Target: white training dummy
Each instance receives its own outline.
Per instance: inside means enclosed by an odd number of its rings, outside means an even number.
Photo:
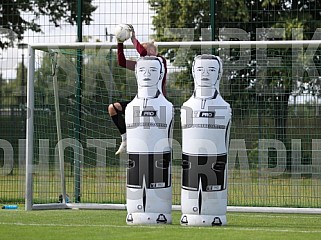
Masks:
[[[231,123],[231,110],[230,106],[221,96],[219,92],[219,85],[223,70],[221,59],[213,55],[200,55],[195,58],[193,63],[192,70],[195,88],[192,97],[184,103],[181,109],[182,143],[182,165],[183,171],[182,178],[181,201],[182,211],[181,224],[189,226],[213,226],[226,224],[227,196],[227,156],[229,144],[229,131]]]
[[[161,91],[164,69],[161,58],[155,57],[144,57],[137,60],[135,71],[138,87],[138,92],[136,96],[127,106],[125,112],[125,118],[127,133],[127,149],[128,155],[127,178],[127,215],[126,222],[129,224],[146,224],[169,223],[173,222],[171,214],[172,206],[171,169],[172,147],[173,106],[164,96]]]

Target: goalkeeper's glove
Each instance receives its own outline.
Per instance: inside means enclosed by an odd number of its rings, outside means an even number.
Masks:
[[[129,24],[126,24],[129,28],[131,32],[135,32],[133,25]]]
[[[125,24],[128,26],[131,33],[131,38],[132,40],[136,38],[135,31],[133,25],[129,24]]]

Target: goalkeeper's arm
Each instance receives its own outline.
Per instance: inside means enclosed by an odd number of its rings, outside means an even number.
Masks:
[[[132,25],[130,24],[126,24],[130,27],[131,31],[131,40],[135,48],[141,57],[143,57],[147,55],[147,51],[143,45],[137,40],[135,33],[135,31]]]
[[[117,54],[118,62],[119,66],[126,68],[133,71],[135,70],[136,61],[128,60],[125,58],[124,51],[123,43],[120,43],[120,41],[117,45]]]

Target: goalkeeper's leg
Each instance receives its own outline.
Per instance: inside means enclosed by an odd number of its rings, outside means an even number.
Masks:
[[[117,102],[109,105],[108,108],[108,112],[112,120],[119,131],[121,135],[122,140],[121,144],[119,148],[115,154],[117,155],[121,153],[126,151],[127,143],[126,131],[125,118],[124,120],[125,109],[129,101],[124,101],[126,102]]]

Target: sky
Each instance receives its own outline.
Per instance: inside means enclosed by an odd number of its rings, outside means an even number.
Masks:
[[[108,25],[108,32],[113,33],[115,26],[120,23],[130,23],[134,26],[137,38],[143,41],[149,40],[149,35],[152,34],[151,25],[151,17],[155,14],[150,9],[147,0],[94,0],[92,4],[98,7],[92,16],[94,20],[90,25],[83,25],[83,35],[94,36],[93,42],[97,39],[101,41],[106,41],[105,29]],[[26,43],[55,43],[59,42],[63,43],[74,42],[76,41],[77,29],[75,26],[65,25],[56,29],[53,25],[49,25],[49,17],[41,16],[38,22],[42,27],[43,33],[35,33],[31,31],[26,32],[23,42]],[[27,66],[27,50],[22,50],[16,47],[6,50],[0,50],[0,71],[4,79],[16,79],[16,69],[18,65],[22,60],[22,53],[24,53],[24,61]],[[23,15],[28,19],[28,14]],[[113,37],[113,42],[117,41]],[[147,24],[148,29],[145,28]]]

